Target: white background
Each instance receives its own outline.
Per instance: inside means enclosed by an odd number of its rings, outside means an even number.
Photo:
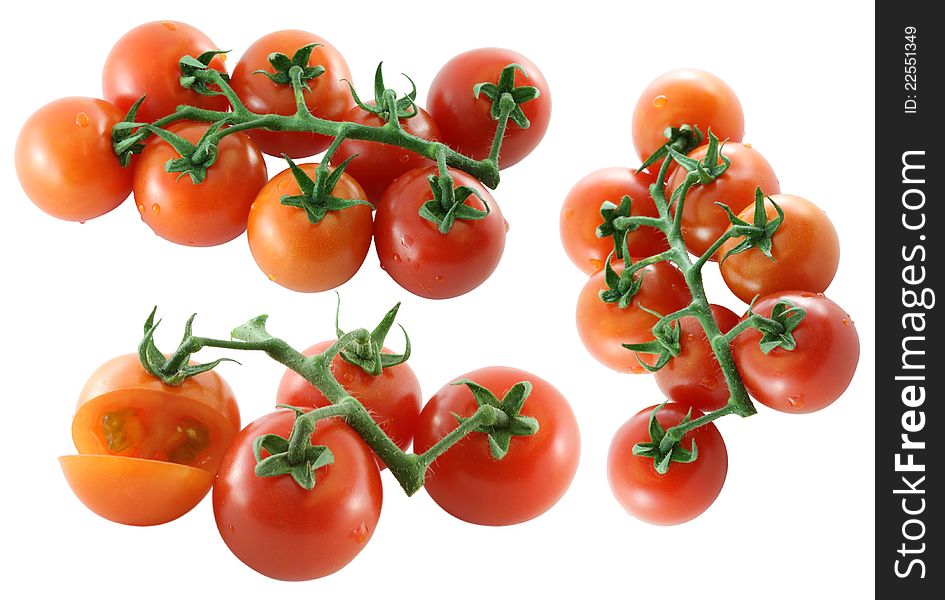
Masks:
[[[320,598],[367,595],[469,598],[541,591],[551,596],[640,597],[644,593],[733,598],[866,597],[873,590],[874,260],[873,124],[873,6],[819,2],[767,3],[543,3],[537,12],[507,1],[378,3],[270,2],[243,5],[167,0],[104,10],[89,3],[17,3],[6,8],[2,50],[6,70],[0,127],[2,302],[3,441],[1,594],[55,592],[81,597],[191,598],[218,591],[240,598],[261,592]],[[58,221],[37,210],[19,189],[12,166],[14,141],[20,125],[38,106],[63,95],[99,96],[101,64],[114,41],[134,25],[156,19],[179,19],[199,27],[235,59],[255,38],[280,28],[304,28],[325,37],[344,53],[359,87],[369,91],[376,62],[383,59],[390,74],[407,71],[419,84],[421,96],[439,67],[461,50],[492,45],[516,48],[542,68],[555,98],[552,122],[543,143],[529,158],[505,173],[495,196],[511,226],[504,260],[493,277],[476,292],[450,301],[427,301],[408,295],[379,269],[373,250],[356,278],[342,287],[344,326],[370,326],[397,300],[416,349],[411,361],[427,396],[460,374],[491,363],[517,366],[548,378],[571,400],[583,433],[582,461],[570,491],[549,513],[524,525],[502,528],[470,526],[443,513],[424,492],[409,500],[385,473],[385,503],[377,532],[362,554],[347,568],[323,580],[297,584],[274,582],[243,566],[226,548],[215,530],[209,498],[176,523],[145,529],[115,525],[90,513],[71,495],[55,458],[73,451],[69,433],[74,400],[91,370],[113,355],[134,351],[146,313],[157,303],[165,324],[159,342],[174,345],[187,314],[197,311],[197,333],[217,337],[256,314],[269,312],[271,330],[301,348],[332,335],[334,294],[294,294],[271,283],[256,268],[243,237],[223,247],[193,250],[160,240],[140,221],[132,201],[86,225]],[[573,305],[585,278],[567,259],[558,241],[558,206],[578,178],[599,167],[635,164],[630,137],[631,106],[654,76],[681,66],[702,67],[722,77],[737,91],[746,112],[746,137],[775,167],[783,191],[807,197],[827,210],[838,229],[843,249],[839,273],[827,294],[855,316],[863,351],[856,379],[841,400],[817,415],[787,416],[763,408],[751,420],[725,419],[719,424],[731,455],[728,479],[719,500],[699,520],[674,528],[650,527],[626,515],[611,496],[605,476],[606,452],[614,430],[635,412],[661,399],[650,377],[613,374],[586,354],[574,330]],[[219,370],[236,390],[246,423],[271,409],[282,368],[264,356],[244,354]],[[741,312],[744,308],[708,268],[709,297]]]

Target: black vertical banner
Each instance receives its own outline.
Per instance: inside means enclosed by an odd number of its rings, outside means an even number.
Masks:
[[[876,211],[877,242],[876,455],[876,580],[879,597],[919,599],[945,596],[945,565],[940,564],[942,494],[931,491],[943,487],[941,449],[945,435],[942,425],[945,378],[942,344],[945,339],[945,316],[937,305],[945,300],[945,253],[945,212],[940,204],[945,202],[945,166],[941,149],[945,139],[945,36],[935,3],[881,1],[877,7],[876,32]]]

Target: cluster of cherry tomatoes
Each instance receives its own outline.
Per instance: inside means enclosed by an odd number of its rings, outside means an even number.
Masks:
[[[740,376],[751,397],[770,407],[790,414],[816,411],[835,401],[850,383],[859,357],[858,335],[848,314],[823,295],[839,267],[839,245],[836,231],[824,211],[802,197],[782,193],[772,167],[752,145],[743,143],[744,123],[743,109],[731,88],[713,74],[687,69],[669,72],[653,81],[640,96],[633,114],[633,141],[642,162],[667,143],[666,130],[688,124],[723,139],[722,152],[731,164],[718,179],[690,188],[678,220],[687,251],[698,258],[709,250],[733,223],[718,203],[726,204],[744,222],[753,223],[757,187],[766,195],[765,210],[769,221],[778,217],[774,202],[783,212],[783,220],[773,236],[773,261],[758,248],[728,255],[740,239],[728,239],[710,259],[718,262],[724,281],[737,297],[753,306],[741,319],[727,307],[712,305],[711,312],[723,334],[753,313],[768,317],[777,303],[784,299],[807,312],[793,333],[797,348],[762,350],[760,330],[748,329],[733,340],[732,351]],[[641,170],[620,167],[598,170],[579,181],[565,198],[560,221],[562,242],[572,262],[591,277],[578,298],[576,320],[582,343],[597,360],[618,372],[639,373],[647,371],[625,344],[639,344],[653,339],[652,329],[660,317],[687,307],[693,296],[682,271],[668,261],[657,262],[642,269],[642,285],[626,308],[600,300],[599,293],[607,288],[605,264],[614,249],[613,238],[595,236],[604,201],[618,203],[624,195],[632,197],[632,216],[659,217],[649,186],[664,185],[667,199],[686,181],[688,170],[674,163],[667,168],[665,181],[657,182],[662,159]],[[682,447],[698,446],[698,459],[689,463],[673,463],[667,474],[656,473],[652,459],[632,455],[633,446],[651,440],[651,418],[655,407],[648,407],[629,420],[615,435],[609,458],[609,476],[614,493],[629,513],[658,525],[681,523],[701,514],[717,497],[727,473],[727,457],[723,440],[712,423],[686,433]],[[686,316],[678,320],[680,352],[655,373],[657,383],[670,402],[655,413],[663,429],[680,424],[691,408],[691,419],[727,406],[731,392],[707,335],[695,316]],[[627,233],[627,247],[634,261],[670,250],[666,236],[656,228],[642,226]],[[689,151],[690,159],[705,160],[708,144]],[[612,267],[618,275],[625,268],[622,259]]]
[[[134,120],[146,124],[171,114],[181,105],[214,111],[230,110],[225,95],[206,95],[181,86],[180,58],[214,50],[218,47],[200,31],[184,23],[167,21],[144,24],[129,31],[113,47],[103,67],[103,99],[73,97],[57,100],[39,109],[27,120],[17,141],[16,168],[22,187],[37,206],[54,217],[83,222],[111,211],[132,194],[142,220],[160,237],[182,245],[211,246],[226,243],[247,231],[251,251],[262,272],[271,280],[293,290],[311,292],[335,288],[357,273],[373,241],[382,267],[408,291],[428,298],[448,298],[466,293],[486,280],[496,267],[504,249],[507,224],[489,191],[477,180],[460,171],[450,170],[455,182],[478,192],[466,202],[480,210],[486,202],[491,210],[483,220],[458,220],[448,234],[439,233],[435,225],[419,216],[419,208],[433,197],[427,177],[437,171],[433,160],[384,143],[346,139],[331,157],[334,164],[353,157],[333,192],[336,197],[369,200],[378,212],[363,204],[328,213],[319,223],[310,222],[303,210],[281,204],[279,199],[299,193],[299,186],[287,169],[269,180],[263,154],[301,158],[324,152],[333,139],[317,133],[255,129],[227,134],[218,145],[216,159],[201,183],[165,170],[165,163],[179,157],[178,151],[161,139],[150,137],[125,168],[113,152],[114,128],[141,97]],[[536,86],[540,95],[520,106],[531,125],[524,129],[510,121],[504,137],[498,168],[508,167],[524,158],[541,141],[550,119],[551,97],[541,72],[527,58],[509,50],[490,48],[469,51],[452,59],[437,74],[429,90],[428,108],[400,121],[402,130],[419,138],[442,142],[476,160],[488,157],[496,129],[489,98],[473,94],[476,83],[497,81],[504,67],[516,63],[515,85]],[[267,78],[274,52],[290,57],[299,49],[315,43],[307,65],[324,69],[303,92],[306,107],[317,118],[376,126],[385,124],[381,117],[357,105],[349,88],[350,72],[341,53],[323,38],[303,31],[287,30],[265,35],[246,49],[227,80],[246,108],[258,114],[294,115],[297,107],[292,87]],[[168,130],[195,145],[208,130],[208,123],[182,121],[167,125]],[[209,68],[227,73],[222,53],[209,60]],[[315,164],[301,167],[312,175]]]
[[[269,577],[286,580],[306,580],[325,576],[345,566],[361,551],[376,530],[382,505],[381,470],[385,467],[356,431],[339,416],[318,420],[310,444],[329,448],[334,461],[314,468],[315,487],[304,490],[290,476],[262,477],[254,473],[257,462],[268,455],[255,444],[260,437],[274,435],[288,440],[297,416],[294,410],[281,409],[262,416],[241,430],[240,411],[230,387],[214,370],[187,377],[180,386],[169,386],[145,370],[138,355],[125,355],[110,360],[93,373],[81,393],[71,432],[79,454],[59,459],[67,481],[81,501],[100,516],[119,523],[141,526],[163,524],[187,513],[213,488],[213,509],[219,533],[232,552],[248,566]],[[473,432],[440,455],[426,472],[425,487],[435,502],[451,515],[474,524],[511,525],[531,519],[550,509],[565,493],[576,471],[581,442],[576,419],[567,401],[549,382],[529,373],[509,367],[488,367],[456,378],[474,381],[500,399],[520,381],[532,385],[521,412],[539,422],[536,434],[512,437],[505,457],[494,459],[486,433]],[[400,448],[422,454],[477,410],[477,399],[466,385],[445,385],[422,407],[419,381],[407,363],[399,363],[373,375],[338,355],[331,362],[332,377],[365,407],[382,431]],[[277,388],[276,403],[307,411],[330,404],[320,391],[294,371],[288,369]],[[324,352],[333,340],[311,346],[303,354],[310,356]]]

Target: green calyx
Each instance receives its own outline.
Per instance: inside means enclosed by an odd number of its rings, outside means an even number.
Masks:
[[[527,381],[518,382],[510,388],[501,401],[488,389],[468,379],[453,382],[453,385],[466,385],[473,395],[478,406],[491,406],[499,418],[485,422],[473,430],[487,435],[491,454],[497,460],[501,460],[508,452],[512,436],[531,436],[538,432],[540,423],[534,418],[520,414],[525,401],[532,391],[532,384]],[[468,420],[453,412],[454,418],[461,424]]]
[[[503,68],[497,83],[487,82],[481,82],[476,84],[473,89],[474,97],[484,96],[492,101],[490,113],[493,120],[499,120],[503,112],[502,100],[504,96],[510,98],[514,103],[514,107],[510,108],[508,118],[520,128],[525,129],[529,127],[530,123],[521,108],[521,104],[539,97],[541,91],[535,86],[515,86],[514,81],[515,71],[520,71],[527,79],[528,75],[521,65],[513,63]]]
[[[316,473],[318,469],[334,462],[334,457],[328,446],[316,446],[311,444],[311,436],[315,426],[309,421],[297,418],[289,439],[273,434],[261,435],[253,440],[253,452],[257,462],[254,468],[254,474],[259,477],[274,477],[290,475],[299,486],[306,490],[312,490],[316,484]],[[263,458],[262,453],[264,449],[269,455]],[[304,413],[295,409],[298,417]]]
[[[666,320],[658,313],[641,306],[640,308],[660,319],[654,327],[652,331],[654,339],[648,342],[633,344],[622,344],[624,348],[635,352],[639,364],[648,371],[653,372],[659,371],[674,357],[678,356],[681,352],[680,337],[680,328],[677,320]],[[651,365],[641,359],[640,354],[657,355],[657,361]]]
[[[199,94],[212,96],[223,94],[220,90],[211,88],[208,84],[210,80],[205,74],[209,71],[214,71],[227,82],[229,78],[227,73],[211,69],[209,65],[216,55],[226,55],[228,51],[214,50],[205,52],[194,58],[188,55],[181,58],[178,64],[182,75],[179,80],[180,85],[186,89],[191,89]]]
[[[179,173],[178,179],[186,175],[190,177],[194,184],[199,184],[206,178],[208,169],[215,163],[217,156],[217,144],[215,140],[219,131],[226,125],[222,120],[210,125],[196,145],[178,135],[162,128],[147,124],[143,127],[169,144],[179,154],[179,158],[169,160],[164,164],[165,171],[172,173]]]
[[[191,315],[186,323],[183,336],[177,351],[169,357],[165,356],[157,347],[154,341],[154,335],[161,321],[155,321],[157,307],[155,307],[148,317],[144,325],[144,336],[138,346],[138,354],[142,365],[147,371],[167,385],[176,386],[181,384],[188,378],[211,370],[223,362],[238,362],[232,359],[223,358],[207,363],[190,365],[190,359],[193,352],[189,347],[192,337],[192,327],[196,314]]]
[[[721,152],[724,145],[709,129],[708,134],[709,141],[706,150],[706,154],[701,160],[691,158],[670,146],[667,151],[679,165],[686,170],[689,185],[699,184],[704,185],[709,184],[726,172],[730,166],[731,160]],[[679,186],[674,192],[673,198],[669,199],[672,206],[682,191],[682,186]]]
[[[435,224],[439,232],[445,235],[451,230],[456,220],[480,220],[486,218],[490,211],[489,205],[476,189],[463,185],[453,188],[453,178],[446,173],[442,173],[438,175],[429,175],[428,179],[433,193],[433,199],[424,203],[421,207],[419,213],[422,218]],[[480,200],[485,208],[481,210],[465,203],[472,195]]]
[[[311,223],[317,224],[331,211],[342,210],[357,205],[363,205],[373,208],[369,201],[361,199],[353,199],[337,198],[331,194],[341,178],[347,165],[356,155],[351,156],[332,170],[316,168],[316,179],[314,180],[290,158],[286,154],[282,155],[288,163],[292,173],[300,189],[301,194],[292,196],[282,196],[280,200],[281,204],[298,208],[304,209]]]
[[[769,259],[774,260],[772,253],[774,233],[779,229],[784,219],[784,213],[780,206],[769,197],[765,196],[760,187],[757,187],[755,194],[753,223],[746,222],[733,213],[727,205],[716,202],[727,214],[732,226],[733,231],[743,238],[741,242],[725,254],[720,263],[724,261],[730,256],[744,252],[756,247]],[[766,199],[774,206],[777,216],[769,221],[767,215],[764,204]]]
[[[631,305],[633,298],[641,289],[646,271],[638,271],[634,268],[626,248],[626,241],[624,240],[625,250],[624,254],[625,268],[623,272],[619,274],[613,268],[612,261],[615,251],[608,256],[605,266],[604,278],[607,289],[599,291],[599,298],[606,303],[616,303],[620,309],[624,309]]]
[[[310,66],[309,61],[313,50],[322,44],[312,43],[297,49],[291,59],[286,55],[278,52],[268,55],[268,61],[275,71],[256,70],[253,74],[262,74],[278,85],[292,86],[311,91],[308,82],[325,73],[325,69],[320,65]]]
[[[146,96],[142,96],[131,106],[124,119],[112,128],[112,138],[113,150],[123,168],[130,164],[132,156],[140,153],[144,150],[143,137],[138,131],[144,124],[135,121],[137,113]]]
[[[602,203],[600,211],[603,223],[598,226],[595,233],[598,238],[613,237],[615,257],[621,258],[625,257],[626,239],[628,233],[639,227],[626,219],[631,216],[632,204],[632,198],[628,195],[623,195],[619,206],[609,201]]]
[[[681,444],[681,440],[677,440],[669,436],[657,419],[657,414],[665,406],[665,402],[651,411],[648,430],[651,441],[638,443],[632,448],[633,455],[653,459],[655,469],[660,475],[668,472],[672,462],[683,463],[691,463],[698,459],[698,448],[693,438],[691,449],[685,449]],[[684,425],[691,421],[691,408],[689,412],[679,425]]]
[[[399,301],[384,317],[370,334],[369,339],[362,343],[356,341],[349,344],[340,352],[342,359],[351,364],[358,366],[368,374],[376,376],[381,374],[384,369],[406,362],[409,358],[411,351],[411,343],[406,331],[402,326],[398,325],[403,333],[405,340],[405,350],[400,354],[387,353],[383,351],[383,344],[395,320],[400,307]],[[340,296],[336,310],[335,328],[339,339],[346,334],[339,328]]]
[[[375,72],[374,91],[375,99],[373,103],[366,103],[361,100],[351,82],[347,82],[349,86],[353,99],[358,107],[367,112],[377,115],[384,120],[396,122],[402,119],[409,119],[418,115],[419,109],[416,103],[417,89],[413,80],[408,75],[402,74],[410,83],[412,88],[410,92],[398,98],[394,90],[386,88],[384,81],[382,68],[384,62],[380,62]]]
[[[668,156],[672,150],[684,156],[702,144],[705,138],[704,134],[696,127],[687,124],[683,124],[678,127],[668,127],[664,132],[664,136],[669,140],[642,163],[638,170],[644,169]]]
[[[806,310],[782,298],[775,304],[769,318],[763,318],[751,312],[749,307],[749,318],[756,318],[756,328],[763,334],[759,343],[763,353],[768,354],[776,348],[781,348],[787,351],[793,351],[796,347],[796,341],[792,333],[806,316]]]

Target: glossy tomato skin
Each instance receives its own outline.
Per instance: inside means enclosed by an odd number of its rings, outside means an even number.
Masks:
[[[720,268],[724,281],[731,291],[744,302],[749,303],[757,295],[767,295],[779,291],[797,289],[813,292],[822,292],[827,289],[837,271],[840,251],[837,233],[830,219],[822,209],[802,197],[786,194],[778,194],[771,197],[784,211],[784,220],[773,236],[772,261],[756,248],[729,257],[721,262]],[[754,205],[750,205],[738,217],[752,224],[754,217]],[[738,238],[725,243],[719,251],[719,257],[724,257],[727,252],[739,243]],[[765,201],[765,210],[769,221],[778,215],[772,203]]]
[[[715,202],[727,204],[734,214],[738,214],[754,202],[756,188],[760,187],[763,193],[770,195],[780,193],[779,182],[771,166],[760,153],[749,145],[733,142],[723,145],[722,152],[731,162],[730,167],[718,178],[709,184],[692,186],[687,194],[681,221],[681,227],[686,246],[693,255],[700,256],[706,252],[715,241],[724,234],[730,225],[727,215]],[[684,183],[687,173],[684,169],[675,169],[667,185],[667,194],[671,194]],[[704,145],[691,152],[688,157],[698,160],[704,160],[708,147]]]
[[[535,435],[513,437],[507,454],[500,460],[493,459],[485,433],[472,433],[439,457],[428,470],[424,487],[439,506],[459,519],[476,524],[497,526],[520,523],[536,517],[550,509],[565,493],[576,471],[580,452],[580,435],[575,417],[566,399],[548,382],[527,372],[507,367],[487,367],[461,376],[455,379],[470,379],[492,391],[500,400],[511,387],[521,381],[531,381],[533,388],[520,413],[539,420],[539,430]],[[421,413],[414,443],[416,453],[424,452],[458,425],[454,414],[470,417],[478,407],[467,386],[448,384],[439,390],[424,407]]]
[[[221,49],[204,34],[188,24],[174,21],[154,21],[135,27],[118,40],[105,61],[102,78],[103,96],[124,114],[142,96],[147,96],[136,114],[137,122],[151,122],[174,112],[179,105],[188,105],[210,110],[226,111],[229,105],[223,95],[203,95],[180,86],[179,60],[186,55],[196,58],[205,51]],[[210,63],[211,68],[225,73],[226,69],[222,55],[216,55]]]
[[[714,75],[697,69],[678,69],[664,74],[651,82],[641,95],[634,109],[632,123],[632,138],[639,157],[642,162],[668,141],[663,132],[668,128],[687,124],[697,126],[705,136],[709,129],[721,140],[740,142],[744,134],[744,117],[741,104],[731,88],[723,81]],[[662,161],[648,168],[656,173]]]
[[[601,204],[607,200],[619,206],[622,196],[627,195],[632,198],[631,215],[658,217],[658,211],[649,192],[649,186],[656,181],[655,176],[645,172],[621,167],[612,167],[598,170],[581,179],[569,192],[562,207],[559,226],[562,242],[569,257],[576,266],[589,275],[601,270],[609,254],[614,248],[613,237],[597,238],[596,229],[603,221],[600,212]],[[670,248],[665,235],[655,228],[640,227],[628,234],[628,246],[632,256],[652,256]]]
[[[258,192],[267,183],[267,169],[262,155],[249,138],[239,132],[225,136],[219,144],[216,161],[207,171],[207,177],[199,184],[195,184],[189,176],[165,172],[165,162],[179,157],[177,152],[163,140],[149,144],[141,155],[135,170],[133,184],[135,199],[142,220],[159,236],[174,243],[191,246],[215,246],[234,239],[245,231],[250,208]],[[195,145],[207,129],[205,124],[188,123],[171,130]]]
[[[490,276],[498,264],[504,249],[507,225],[497,204],[487,189],[475,179],[461,171],[450,169],[456,187],[467,186],[477,190],[490,206],[489,216],[479,220],[456,220],[451,230],[446,234],[439,233],[437,226],[419,215],[420,206],[434,197],[427,176],[436,173],[436,167],[410,171],[397,179],[385,192],[375,215],[375,246],[381,265],[395,281],[411,293],[427,298],[442,299],[462,295],[476,288]],[[472,194],[465,203],[481,210],[485,206]]]
[[[22,128],[16,142],[15,159],[17,176],[28,197],[44,212],[60,219],[80,222],[103,215],[120,205],[131,193],[133,169],[122,167],[112,149],[111,128],[123,119],[124,114],[108,102],[92,98],[69,97],[56,100],[44,106],[31,115]]]
[[[809,413],[825,408],[841,396],[852,380],[859,359],[859,341],[857,331],[849,314],[822,294],[799,291],[777,292],[761,298],[754,305],[754,312],[763,316],[770,316],[773,306],[781,299],[786,299],[805,310],[807,315],[792,332],[797,346],[792,352],[777,347],[765,356],[760,347],[761,333],[755,329],[749,329],[737,337],[733,344],[733,355],[749,394],[766,406],[785,413]]]
[[[272,73],[273,69],[267,58],[272,53],[282,53],[291,59],[297,50],[312,43],[321,44],[312,51],[308,66],[320,65],[326,70],[323,74],[307,82],[311,91],[303,91],[306,105],[312,115],[329,120],[341,120],[346,112],[354,103],[346,81],[351,79],[348,65],[339,51],[321,36],[299,30],[284,30],[271,33],[257,40],[244,52],[234,70],[230,84],[248,109],[261,114],[273,113],[288,116],[296,113],[295,97],[291,86],[277,84],[263,74],[254,74],[257,69]],[[281,132],[256,129],[248,133],[263,153],[275,156],[286,154],[293,158],[309,157],[325,150],[331,142],[331,137],[305,132]]]
[[[253,452],[253,440],[260,435],[273,434],[288,438],[296,413],[286,410],[268,414],[250,424],[237,436],[221,463],[213,489],[213,509],[218,530],[229,549],[246,565],[271,578],[289,581],[311,580],[334,573],[349,563],[364,548],[376,528],[382,505],[382,487],[378,469],[370,450],[354,430],[338,419],[320,420],[311,439],[312,445],[326,445],[334,455],[334,462],[317,470],[315,487],[310,492],[298,486],[290,476],[257,477],[254,473],[256,462]]]
[[[422,401],[419,381],[407,362],[384,369],[380,375],[374,376],[364,371],[361,367],[351,364],[338,355],[331,361],[331,371],[337,381],[366,408],[385,433],[403,450],[408,450],[414,435]],[[330,405],[326,397],[316,388],[294,371],[290,369],[285,372],[280,382],[277,394],[277,403],[309,409]],[[311,346],[303,352],[306,357],[321,353],[335,341],[329,340]]]
[[[614,495],[623,508],[634,517],[655,525],[678,525],[701,515],[718,497],[726,478],[728,462],[725,444],[716,426],[710,423],[684,435],[681,444],[685,449],[691,449],[694,440],[698,449],[698,459],[691,463],[673,462],[667,473],[661,475],[654,469],[654,459],[632,455],[632,449],[635,444],[650,440],[648,426],[653,407],[649,407],[636,414],[617,431],[610,447],[608,458],[608,478]],[[658,412],[657,419],[664,429],[678,425],[687,414],[689,407],[669,402]],[[699,418],[703,414],[693,408],[692,419]]]
[[[724,407],[729,399],[730,393],[722,371],[704,331],[696,318],[688,316],[680,319],[680,354],[672,359],[655,374],[655,380],[661,391],[674,402],[708,412]],[[711,305],[712,314],[722,333],[726,333],[739,322],[739,317],[732,311],[720,305]]]
[[[510,120],[503,141],[499,159],[499,168],[505,168],[514,165],[530,153],[542,139],[547,129],[551,113],[551,97],[549,88],[540,70],[526,57],[513,51],[499,48],[482,48],[465,52],[451,59],[438,73],[431,84],[428,96],[428,110],[440,128],[444,141],[454,149],[475,159],[483,159],[489,155],[497,123],[491,116],[492,101],[482,94],[478,99],[473,94],[473,87],[481,82],[497,83],[503,68],[512,63],[522,65],[528,77],[517,71],[514,78],[515,86],[532,86],[539,89],[540,96],[521,105],[521,109],[530,122],[528,129],[521,129]]]
[[[289,168],[277,175],[260,190],[249,212],[247,234],[250,249],[257,264],[270,280],[286,288],[301,292],[317,292],[332,289],[346,282],[358,271],[370,247],[373,226],[370,206],[356,205],[337,211],[329,211],[319,223],[311,223],[306,212],[300,208],[281,204],[281,197],[301,194],[300,188]],[[332,192],[335,197],[349,199],[364,199],[365,195],[358,182],[345,172]],[[317,164],[305,164],[300,166],[314,181]]]
[[[622,346],[627,343],[643,343],[653,339],[651,330],[658,318],[642,309],[641,306],[664,315],[683,308],[691,301],[691,295],[681,272],[665,261],[644,268],[645,275],[641,289],[634,297],[630,306],[621,310],[616,303],[606,303],[599,299],[599,291],[606,289],[603,270],[591,277],[580,293],[577,304],[576,317],[577,329],[583,343],[592,356],[606,366],[619,372],[630,373],[646,373],[633,352]],[[618,273],[623,272],[623,264],[617,264],[613,269]]]
[[[340,164],[349,157],[357,155],[347,167],[345,171],[359,181],[367,194],[367,198],[376,206],[387,188],[396,178],[413,169],[432,166],[434,161],[410,151],[386,144],[348,138],[342,142],[332,158],[333,164]],[[431,141],[440,141],[441,134],[437,125],[426,111],[418,107],[418,113],[412,118],[399,120],[401,128],[405,133]],[[366,126],[379,127],[386,123],[382,118],[355,105],[341,119]]]

